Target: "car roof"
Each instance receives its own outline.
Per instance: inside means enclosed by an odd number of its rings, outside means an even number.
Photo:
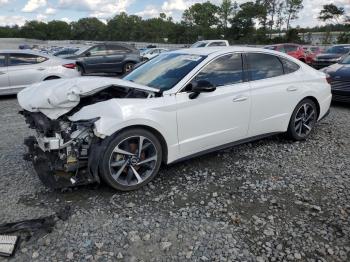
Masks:
[[[51,56],[41,52],[33,50],[27,50],[29,49],[24,50],[18,49],[14,49],[12,50],[9,49],[5,50],[0,50],[0,53],[5,54],[13,53],[28,54],[39,55],[45,57],[51,57]]]
[[[244,46],[221,46],[219,47],[209,47],[195,48],[181,49],[170,52],[172,53],[187,54],[207,56],[213,54],[224,54],[230,52],[261,52],[261,51],[265,52],[269,52],[275,54],[277,53],[274,51],[261,48],[248,47]]]

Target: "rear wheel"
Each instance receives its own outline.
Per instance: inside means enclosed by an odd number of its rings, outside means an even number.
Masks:
[[[309,136],[313,129],[316,123],[318,114],[316,104],[310,99],[304,99],[298,104],[293,113],[290,121],[287,133],[289,137],[297,141],[304,140]]]
[[[123,73],[128,73],[132,71],[135,65],[134,63],[129,62],[125,64],[123,68]]]
[[[150,182],[155,177],[159,170],[162,158],[162,150],[161,145],[157,137],[147,130],[136,128],[121,132],[106,142],[107,146],[100,162],[100,173],[103,180],[112,187],[118,190],[125,191],[130,191],[140,188]]]

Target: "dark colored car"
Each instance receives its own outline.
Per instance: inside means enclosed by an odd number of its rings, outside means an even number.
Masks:
[[[343,56],[350,52],[350,44],[345,44],[343,45],[335,45],[329,48],[323,53],[317,55],[313,60],[311,64],[314,68],[319,69],[329,66],[338,62],[342,59]]]
[[[297,44],[293,44],[287,43],[285,44],[280,44],[265,46],[264,48],[266,49],[273,50],[281,52],[286,53],[291,56],[303,62],[306,62],[306,55],[302,46]]]
[[[140,54],[138,50],[131,46],[120,44],[99,44],[83,49],[79,50],[75,55],[66,57],[68,59],[72,59],[77,60],[76,64],[83,74],[98,73],[126,73],[132,70],[135,65],[141,61]]]
[[[331,86],[333,98],[334,101],[346,102],[350,103],[350,54],[346,56],[338,63],[322,69],[321,70],[329,75],[331,80]]]

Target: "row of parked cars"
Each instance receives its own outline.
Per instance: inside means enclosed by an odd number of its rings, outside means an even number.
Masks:
[[[97,74],[125,74],[133,70],[134,66],[140,63],[153,59],[162,53],[170,50],[153,46],[139,50],[132,46],[124,44],[112,44],[102,43],[99,44],[76,47],[47,47],[43,48],[38,52],[21,47],[22,50],[4,50],[0,51],[0,95],[11,94],[16,93],[23,88],[33,83],[60,78],[69,78],[82,75]],[[336,45],[324,50],[320,47],[316,46],[302,46],[297,44],[287,43],[266,46],[263,48],[285,53],[313,67],[329,74],[332,78],[332,87],[338,95],[333,96],[335,99],[343,101],[350,101],[350,77],[349,60],[350,44]],[[230,46],[227,40],[203,40],[193,44],[190,48],[219,47]]]

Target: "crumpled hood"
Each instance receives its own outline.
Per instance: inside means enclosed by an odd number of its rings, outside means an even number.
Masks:
[[[102,77],[78,77],[76,78],[52,80],[41,82],[30,86],[19,92],[17,96],[20,106],[24,109],[31,112],[41,112],[51,119],[55,119],[69,112],[73,108],[78,105],[80,101],[80,97],[91,95],[111,86],[117,86],[131,88],[148,91],[155,93],[159,90],[142,85],[141,85],[128,81],[116,78]]]

